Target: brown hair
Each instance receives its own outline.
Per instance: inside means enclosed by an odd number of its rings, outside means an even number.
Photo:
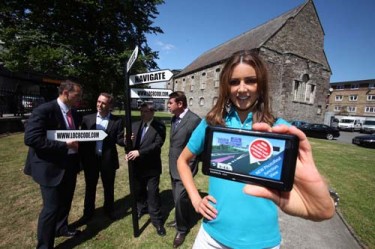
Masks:
[[[113,95],[110,94],[105,92],[103,92],[99,94],[99,96],[103,96],[107,98],[108,100],[108,104],[112,106],[114,98]]]
[[[207,123],[211,125],[216,125],[225,126],[224,118],[226,117],[228,113],[225,109],[225,105],[230,101],[230,87],[229,83],[234,69],[239,63],[244,63],[249,65],[255,69],[257,80],[257,87],[258,99],[253,109],[253,123],[260,122],[264,122],[270,125],[274,123],[275,119],[271,113],[268,89],[268,78],[266,66],[259,56],[257,50],[243,50],[235,53],[229,58],[227,60],[220,75],[219,97],[216,103],[206,116]]]
[[[187,106],[187,99],[185,93],[182,91],[176,91],[169,94],[169,98],[171,99],[174,98],[175,100],[175,102],[177,102],[181,101],[183,104],[183,108],[186,108]]]
[[[74,86],[79,87],[81,90],[82,88],[82,86],[80,84],[73,81],[69,79],[64,81],[63,81],[58,88],[58,92],[60,96],[62,94],[64,90],[68,90],[66,91],[70,92],[74,91]]]

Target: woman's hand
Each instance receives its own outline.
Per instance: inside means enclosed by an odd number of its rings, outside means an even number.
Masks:
[[[313,220],[318,221],[331,218],[334,214],[335,209],[333,201],[329,194],[328,187],[326,183],[316,168],[315,163],[313,159],[311,147],[304,133],[295,127],[293,126],[289,127],[285,125],[280,125],[272,127],[264,123],[257,123],[253,125],[253,130],[280,133],[296,135],[300,139],[293,188],[290,192],[282,192],[275,190],[253,185],[247,185],[243,188],[245,193],[251,195],[266,198],[271,200],[283,210],[287,214]]]
[[[196,212],[201,214],[202,216],[208,220],[212,220],[216,218],[217,214],[217,210],[210,204],[210,202],[215,203],[217,203],[216,202],[215,198],[209,195],[206,196],[202,198],[200,198],[196,201],[192,201],[192,203],[194,207]]]

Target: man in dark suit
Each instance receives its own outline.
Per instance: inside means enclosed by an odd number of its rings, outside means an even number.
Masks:
[[[141,121],[135,122],[132,126],[132,140],[134,144],[134,150],[130,151],[126,156],[126,160],[134,160],[134,182],[136,191],[135,198],[137,203],[138,217],[139,218],[145,213],[149,213],[151,221],[156,228],[158,235],[165,236],[166,234],[163,217],[161,211],[161,203],[159,189],[160,176],[162,172],[161,151],[161,147],[163,146],[166,136],[166,128],[163,122],[154,119],[154,110],[153,106],[145,103],[140,106],[141,117]]]
[[[189,231],[193,222],[197,217],[196,213],[180,178],[177,168],[177,159],[188,142],[192,133],[201,121],[200,117],[187,108],[187,99],[183,91],[177,91],[169,94],[168,108],[174,116],[172,116],[170,138],[169,161],[169,168],[172,185],[172,190],[175,206],[175,221],[167,224],[166,226],[175,227],[177,231],[174,239],[173,246],[175,248],[179,247],[184,242],[186,235]],[[189,164],[194,176],[197,172],[198,168],[198,161],[195,157]]]
[[[47,137],[47,130],[65,130],[78,128],[79,124],[75,112],[70,109],[75,106],[81,98],[81,86],[73,81],[67,80],[59,85],[59,97],[55,100],[41,105],[33,110],[32,114],[28,120],[26,127],[24,141],[27,146],[29,146],[29,150],[24,170],[25,174],[30,175],[40,186],[43,203],[43,207],[39,216],[38,222],[37,237],[38,241],[37,248],[54,248],[54,237],[61,236],[71,237],[77,235],[80,231],[68,229],[68,217],[70,210],[76,184],[76,177],[79,170],[78,142],[71,140],[65,142],[48,140]]]
[[[81,130],[104,130],[107,134],[103,141],[85,142],[80,143],[80,154],[82,161],[86,183],[83,220],[87,221],[93,216],[95,208],[95,204],[96,190],[100,173],[104,191],[104,208],[105,212],[110,219],[115,220],[116,216],[114,210],[114,188],[116,171],[119,167],[119,162],[116,144],[124,147],[124,141],[123,122],[121,118],[110,113],[113,105],[113,96],[107,93],[101,93],[97,100],[97,113],[91,114],[84,116],[81,126]]]

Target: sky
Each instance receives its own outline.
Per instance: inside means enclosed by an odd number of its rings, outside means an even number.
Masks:
[[[159,26],[165,34],[147,35],[148,44],[155,51],[159,51],[159,57],[156,61],[160,69],[183,69],[203,53],[282,14],[306,2],[306,0],[165,0],[164,4],[158,6],[159,15],[154,20],[154,26]],[[375,79],[375,0],[313,0],[325,34],[324,41],[324,49],[332,71],[331,82]]]

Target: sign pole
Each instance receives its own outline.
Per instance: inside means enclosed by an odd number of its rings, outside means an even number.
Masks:
[[[126,135],[126,141],[125,152],[127,153],[133,149],[132,140],[131,141],[132,128],[131,123],[132,125],[131,112],[131,103],[129,81],[129,77],[128,72],[136,59],[138,51],[138,47],[137,46],[129,60],[125,65],[125,111]],[[137,214],[137,206],[135,198],[134,173],[134,168],[133,161],[129,160],[128,163],[128,168],[129,182],[132,212],[133,233],[134,237],[138,237],[140,235],[138,219]]]

